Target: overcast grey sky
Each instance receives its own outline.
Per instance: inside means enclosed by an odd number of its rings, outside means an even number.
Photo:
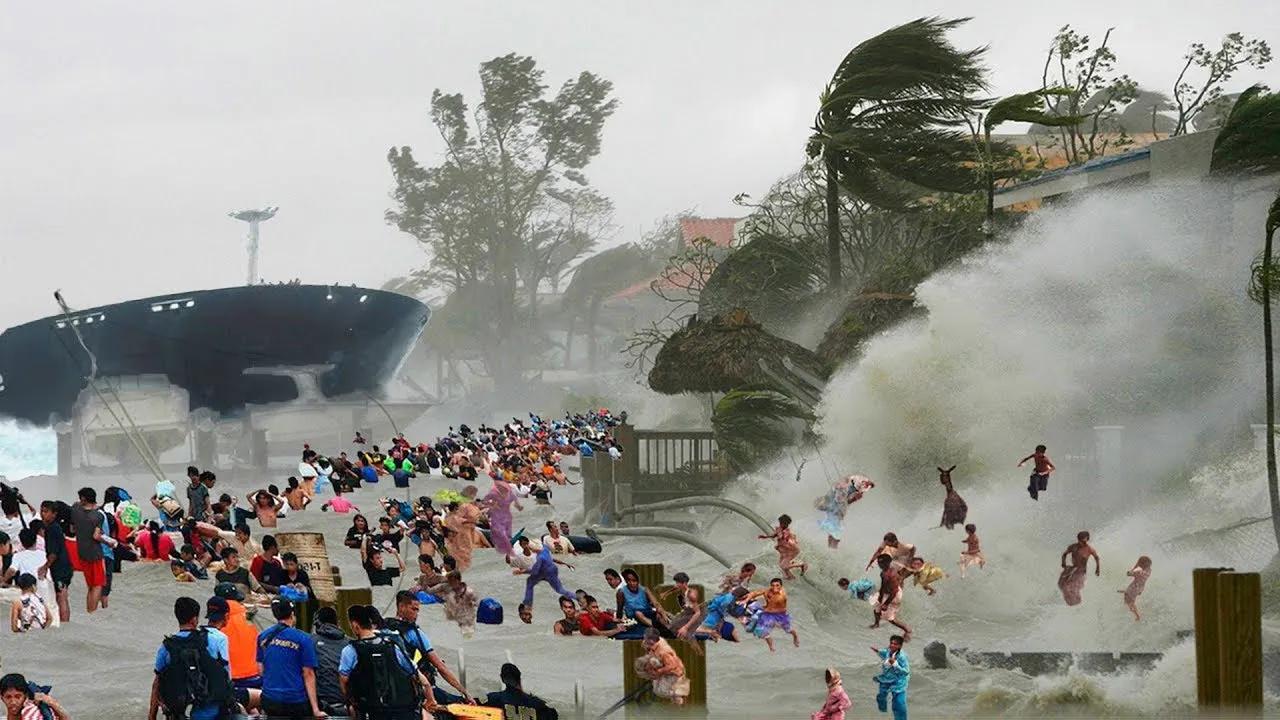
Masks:
[[[478,63],[512,51],[536,57],[553,87],[583,69],[611,79],[622,105],[606,128],[603,151],[587,174],[616,205],[621,239],[630,239],[663,214],[691,207],[708,216],[736,214],[731,198],[739,192],[759,193],[800,163],[818,92],[847,50],[872,34],[922,15],[976,16],[954,39],[963,46],[988,44],[996,94],[1037,88],[1047,42],[1065,22],[1099,37],[1111,25],[1120,68],[1147,86],[1168,91],[1189,42],[1215,43],[1227,32],[1260,33],[1280,51],[1280,3],[1275,0],[1079,0],[1069,3],[950,0],[929,2],[706,0],[615,3],[549,0],[542,2],[342,2],[335,0],[88,3],[5,3],[0,28],[0,164],[0,269],[0,328],[53,313],[52,290],[61,286],[72,305],[82,307],[154,294],[243,283],[246,262],[243,225],[225,216],[231,210],[276,203],[282,210],[264,229],[260,271],[265,278],[376,285],[424,257],[411,240],[382,222],[391,182],[384,155],[391,145],[412,145],[425,162],[439,149],[425,111],[433,88],[476,94]],[[1236,79],[1235,86],[1280,76],[1277,67]]]

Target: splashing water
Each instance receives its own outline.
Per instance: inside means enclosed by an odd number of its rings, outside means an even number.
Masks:
[[[14,482],[27,477],[42,475],[52,475],[56,473],[57,463],[56,435],[52,429],[40,429],[23,426],[9,420],[0,420],[0,476]]]
[[[882,535],[891,530],[949,572],[933,598],[909,587],[905,621],[920,629],[920,639],[980,650],[1059,651],[1161,651],[1174,648],[1147,678],[1161,678],[1159,693],[1132,693],[1119,678],[1058,678],[1019,688],[1006,677],[978,693],[973,710],[979,714],[1164,712],[1194,702],[1194,654],[1175,644],[1176,632],[1192,627],[1190,569],[1214,561],[1211,550],[1163,553],[1159,543],[1189,531],[1226,525],[1267,507],[1263,463],[1248,447],[1249,423],[1261,415],[1261,313],[1245,294],[1250,264],[1259,248],[1265,199],[1231,202],[1229,190],[1207,184],[1188,187],[1149,187],[1099,193],[1037,212],[1009,243],[994,246],[923,282],[916,294],[928,315],[876,337],[829,382],[821,409],[822,459],[840,470],[825,472],[812,462],[797,485],[794,463],[784,460],[769,470],[758,487],[738,490],[767,515],[792,514],[822,584],[859,576]],[[866,473],[878,488],[850,509],[840,549],[831,552],[805,505],[850,471]],[[956,488],[969,504],[968,522],[976,524],[989,565],[962,581],[956,567],[964,532],[937,529],[944,494],[934,468],[956,464]],[[1124,473],[1103,483],[1088,466],[1075,466],[1061,439],[1099,425],[1125,425]],[[1100,578],[1089,572],[1082,606],[1067,607],[1056,587],[1060,554],[1080,529],[1090,530],[1103,562]],[[1038,503],[1025,490],[1029,471],[1013,466],[1043,441],[1059,469]],[[1144,620],[1135,623],[1119,594],[1138,555],[1152,556],[1155,571],[1139,604]],[[1276,553],[1270,541],[1253,553],[1258,568]]]

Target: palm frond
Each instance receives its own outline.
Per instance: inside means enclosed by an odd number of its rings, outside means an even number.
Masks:
[[[727,393],[717,404],[712,415],[712,427],[719,447],[734,468],[740,471],[750,471],[802,439],[803,433],[797,433],[792,426],[795,421],[803,421],[806,425],[815,419],[812,412],[792,398],[776,390],[757,386],[751,386]]]
[[[1024,122],[1033,123],[1043,126],[1075,126],[1085,121],[1085,116],[1069,115],[1062,115],[1046,112],[1042,107],[1042,102],[1045,97],[1070,95],[1071,91],[1064,88],[1047,88],[1031,92],[1012,95],[1004,98],[992,105],[984,120],[984,128],[988,133],[995,127],[1005,122]]]
[[[699,295],[699,317],[708,317],[722,313],[732,308],[743,308],[754,317],[766,321],[796,309],[797,305],[810,297],[815,288],[821,284],[824,272],[822,248],[815,237],[795,238],[764,230],[758,230],[740,247],[723,260],[707,280]]]
[[[1215,140],[1211,163],[1211,172],[1218,174],[1228,173],[1235,174],[1266,173],[1280,172],[1280,94],[1268,92],[1264,85],[1254,85],[1240,95],[1227,117]]]

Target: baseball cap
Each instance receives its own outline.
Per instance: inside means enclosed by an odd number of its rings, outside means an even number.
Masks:
[[[207,600],[206,607],[206,616],[208,621],[213,621],[225,619],[229,612],[229,605],[226,599],[216,596]]]
[[[240,601],[244,601],[245,598],[243,594],[233,583],[227,582],[220,582],[215,587],[214,592],[215,596],[221,599]]]

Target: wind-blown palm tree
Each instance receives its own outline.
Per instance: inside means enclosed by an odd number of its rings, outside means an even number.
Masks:
[[[1008,96],[993,104],[982,119],[983,138],[984,142],[982,149],[984,182],[987,202],[986,213],[989,228],[994,216],[994,197],[996,181],[1001,178],[996,165],[997,148],[993,146],[992,132],[995,127],[1006,122],[1022,122],[1033,123],[1043,126],[1071,126],[1080,124],[1086,119],[1082,116],[1058,115],[1047,112],[1043,109],[1043,100],[1045,96],[1070,94],[1069,90],[1058,88],[1049,88],[1036,91]]]
[[[1266,87],[1255,85],[1241,94],[1228,115],[1214,144],[1210,171],[1216,174],[1261,175],[1280,173],[1280,94],[1267,92]],[[1277,471],[1275,439],[1275,402],[1274,349],[1271,312],[1272,290],[1280,288],[1280,278],[1276,277],[1272,254],[1274,234],[1280,227],[1280,194],[1269,210],[1265,228],[1264,246],[1260,259],[1255,262],[1252,269],[1250,295],[1262,305],[1264,342],[1266,426],[1266,461],[1271,511],[1275,535],[1280,545],[1280,478]]]
[[[826,170],[827,248],[830,283],[838,286],[841,276],[839,196],[840,187],[868,204],[885,209],[905,208],[919,195],[910,186],[935,191],[965,192],[977,186],[968,139],[955,128],[984,103],[973,95],[985,89],[984,48],[960,51],[947,40],[946,33],[968,21],[963,19],[922,18],[888,30],[857,45],[840,63],[820,98],[820,106],[808,146],[809,157],[821,157]]]

